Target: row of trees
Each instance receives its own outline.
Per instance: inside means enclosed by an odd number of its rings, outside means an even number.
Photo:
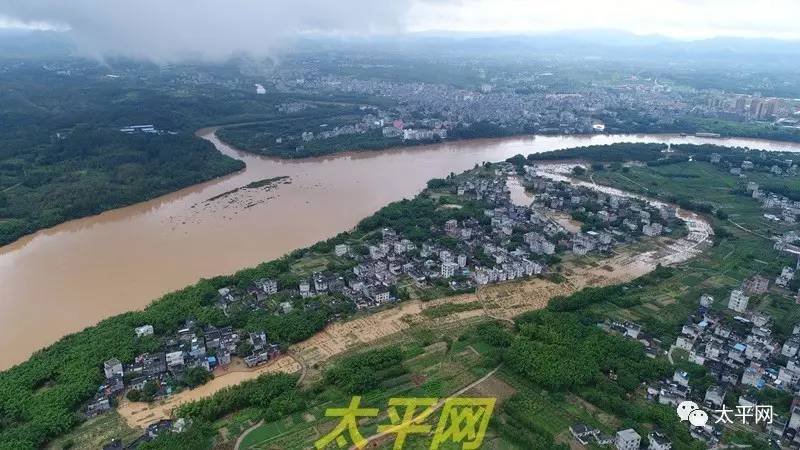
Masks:
[[[270,415],[289,413],[294,411],[296,407],[302,407],[304,403],[301,392],[296,388],[297,376],[284,374],[264,374],[257,378],[219,391],[212,396],[183,405],[176,411],[175,416],[208,422],[212,422],[230,413],[249,407],[257,408],[263,411],[270,411]]]
[[[697,161],[709,161],[712,153],[720,153],[722,161],[728,161],[737,166],[744,160],[750,160],[769,167],[773,164],[783,164],[785,159],[792,159],[794,154],[787,152],[771,152],[755,151],[747,148],[731,147],[709,144],[678,144],[670,146],[670,153],[663,153],[667,145],[660,143],[616,143],[612,144],[584,146],[527,155],[516,155],[506,160],[518,167],[536,161],[559,160],[580,160],[598,163],[620,163],[632,161],[640,161],[645,162],[650,166],[655,166],[678,163],[688,161],[689,157]],[[762,152],[765,158],[762,160]]]
[[[357,354],[341,359],[325,372],[325,382],[338,387],[349,394],[362,394],[376,388],[381,380],[405,373],[406,369],[401,364],[405,356],[403,351],[398,346],[392,346]]]

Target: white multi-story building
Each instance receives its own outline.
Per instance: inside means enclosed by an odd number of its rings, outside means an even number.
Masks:
[[[640,446],[641,441],[641,437],[635,430],[631,429],[626,429],[617,432],[615,441],[615,445],[618,450],[638,450]]]
[[[123,365],[118,359],[114,358],[109,360],[104,363],[104,373],[106,378],[109,379],[116,377],[123,377]]]
[[[649,445],[648,450],[671,450],[672,446],[671,442],[662,434],[656,431],[652,431],[648,436]]]
[[[335,246],[335,255],[338,257],[344,256],[348,254],[349,252],[349,246],[346,244],[339,244]]]
[[[182,351],[171,352],[166,354],[165,358],[167,367],[171,369],[183,366],[185,362],[184,355]]]
[[[745,295],[743,291],[738,289],[736,289],[731,292],[728,305],[729,309],[742,313],[746,310],[748,305],[749,297]]]
[[[795,406],[792,410],[789,422],[787,427],[790,429],[796,430],[800,429],[800,406]]]
[[[660,235],[664,229],[660,223],[653,223],[651,224],[645,224],[642,229],[643,234],[651,237]]]
[[[467,263],[467,256],[462,254],[460,254],[457,258],[457,262],[459,267],[462,268],[466,267]]]
[[[449,262],[444,262],[441,266],[441,274],[442,278],[450,278],[454,276],[459,266],[457,263]]]
[[[307,281],[303,281],[299,283],[299,289],[301,297],[306,298],[312,296],[311,287],[309,282]]]
[[[256,284],[265,294],[270,295],[276,294],[278,289],[277,281],[269,279],[264,278],[257,281]]]
[[[139,338],[145,336],[153,335],[154,334],[154,330],[152,325],[145,325],[135,328],[135,333],[137,338]]]
[[[390,294],[388,290],[383,288],[371,288],[369,294],[373,301],[380,303],[384,303],[390,301]]]
[[[786,341],[782,347],[781,354],[788,357],[792,357],[796,355],[800,349],[800,336],[795,335],[790,338]]]
[[[451,252],[447,250],[443,250],[439,252],[439,258],[442,263],[449,263],[454,261],[453,256]]]

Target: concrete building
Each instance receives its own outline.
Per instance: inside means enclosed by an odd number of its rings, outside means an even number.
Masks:
[[[153,335],[154,334],[154,330],[152,326],[153,325],[144,325],[139,327],[135,328],[135,333],[137,338],[139,338],[145,336]]]
[[[746,311],[749,301],[749,297],[745,295],[742,290],[736,289],[731,292],[728,305],[729,309],[742,313]]]
[[[337,257],[341,257],[347,255],[349,252],[349,246],[346,244],[339,244],[335,246],[335,254]]]
[[[790,429],[796,430],[800,429],[800,406],[795,406],[792,410],[788,425],[786,426]]]
[[[615,446],[619,450],[638,450],[640,446],[641,441],[641,437],[635,430],[631,429],[627,429],[616,432]]]
[[[121,362],[116,358],[112,358],[104,363],[104,374],[107,379],[113,378],[118,376],[121,377],[123,376],[123,367]]]
[[[761,276],[757,275],[750,278],[743,283],[743,290],[749,294],[762,294],[767,292],[769,285],[769,280]]]
[[[278,289],[277,281],[264,278],[257,281],[256,283],[257,287],[261,289],[265,294],[270,295],[276,294]]]
[[[660,235],[664,229],[660,223],[653,223],[651,224],[645,224],[642,229],[642,232],[644,235],[652,237]]]
[[[726,393],[725,389],[723,387],[714,385],[708,388],[705,394],[704,399],[704,403],[709,407],[715,408],[719,408],[723,405]]]
[[[648,450],[671,450],[672,444],[661,432],[654,431],[648,434],[648,439],[649,443]]]
[[[707,294],[702,294],[700,298],[700,306],[707,308],[711,307],[712,306],[714,302],[714,298],[711,296]]]
[[[446,262],[441,265],[441,274],[442,278],[450,278],[454,276],[459,266],[457,263],[450,262]]]

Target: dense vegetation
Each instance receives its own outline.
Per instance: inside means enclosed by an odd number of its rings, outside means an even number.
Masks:
[[[357,394],[367,392],[377,387],[379,382],[387,377],[401,375],[405,370],[401,364],[404,355],[401,349],[397,347],[387,347],[382,349],[374,350],[342,359],[329,368],[325,378],[327,382],[338,387],[349,394]]]
[[[379,150],[397,147],[404,147],[437,143],[442,141],[437,138],[430,140],[404,140],[400,137],[384,137],[380,129],[372,129],[360,134],[342,135],[325,139],[315,139],[305,142],[295,138],[303,132],[330,129],[335,126],[356,123],[361,118],[352,114],[358,111],[353,105],[334,109],[326,104],[301,113],[277,120],[222,128],[218,133],[220,138],[236,147],[255,153],[284,158],[301,158],[319,156],[353,150]],[[535,133],[535,128],[514,128],[502,127],[486,122],[476,122],[467,127],[461,126],[449,131],[448,140],[454,140],[511,136]],[[287,136],[295,136],[293,140],[286,139]],[[281,142],[276,141],[281,138]]]
[[[232,308],[227,317],[214,303],[220,288],[230,286],[242,290],[251,286],[255,280],[266,277],[277,280],[281,288],[297,286],[301,276],[292,268],[305,255],[329,254],[335,245],[349,239],[351,235],[346,233],[306,249],[298,250],[282,258],[234,274],[201,281],[194,285],[166,295],[143,310],[114,316],[80,332],[67,336],[49,347],[37,352],[28,360],[0,374],[0,448],[26,448],[37,447],[68,431],[81,421],[80,408],[95,392],[103,378],[102,362],[114,357],[130,363],[137,354],[157,350],[157,339],[135,339],[133,329],[146,323],[153,325],[158,337],[169,336],[182,327],[187,319],[194,319],[198,325],[231,326],[249,331],[261,330],[284,346],[306,339],[324,327],[332,318],[345,316],[353,312],[353,305],[335,296],[320,296],[293,301],[294,310],[286,314],[274,314],[268,311]],[[430,223],[442,224],[454,215],[479,214],[483,209],[478,203],[465,205],[463,209],[441,208],[437,202],[424,195],[391,204],[360,223],[352,233],[362,238],[390,225],[414,239],[426,239]],[[344,361],[339,368],[339,375],[331,375],[333,383],[350,390],[371,386],[381,376],[352,380]],[[372,360],[358,363],[381,367],[392,373],[391,361],[397,361],[398,355],[388,350]],[[446,186],[452,183],[449,179],[443,181]]]
[[[62,139],[56,138],[33,149],[24,147],[11,148],[0,154],[0,187],[6,186],[0,190],[0,244],[6,244],[26,234],[71,219],[99,213],[105,210],[127,205],[161,195],[243,168],[244,164],[220,154],[211,144],[191,135],[129,135],[115,130],[101,129],[79,126]]]
[[[0,374],[0,448],[34,448],[69,430],[81,421],[79,411],[83,403],[93,395],[102,379],[102,362],[113,357],[129,363],[137,354],[155,350],[152,340],[136,340],[133,329],[143,324],[152,324],[160,336],[169,335],[179,329],[187,318],[194,318],[200,323],[221,326],[230,325],[251,330],[264,329],[267,334],[285,344],[305,339],[323,327],[333,315],[340,312],[335,304],[321,303],[325,299],[314,299],[307,309],[299,309],[285,315],[224,316],[211,302],[216,296],[219,288],[240,283],[248,285],[253,279],[268,276],[280,279],[280,275],[288,273],[290,256],[230,276],[204,280],[194,285],[165,296],[142,311],[123,314],[104,320],[97,325],[71,335],[36,353],[27,361]]]
[[[603,377],[611,373],[616,375],[616,383],[628,392],[636,388],[641,380],[656,378],[667,374],[669,367],[665,363],[646,358],[640,343],[611,335],[594,326],[589,326],[580,322],[580,316],[568,313],[555,313],[547,311],[540,311],[519,317],[516,322],[520,333],[513,339],[504,359],[510,366],[536,384],[552,390],[572,389],[596,384]]]
[[[241,168],[242,164],[218,154],[211,146],[190,134],[199,125],[276,119],[276,104],[288,99],[275,94],[256,99],[250,90],[222,88],[216,84],[200,84],[196,90],[173,89],[157,68],[147,68],[141,78],[108,80],[105,67],[75,70],[73,75],[60,75],[32,63],[0,75],[0,211],[0,245],[42,227],[149,198]],[[303,340],[322,328],[331,317],[344,312],[334,299],[315,299],[290,314],[278,316],[265,313],[224,315],[210,304],[218,288],[230,285],[245,287],[261,276],[275,277],[282,285],[294,285],[298,279],[289,269],[298,254],[232,275],[211,279],[163,297],[143,311],[119,315],[65,338],[32,356],[28,361],[0,374],[0,448],[36,448],[73,427],[82,420],[77,412],[102,381],[101,362],[115,356],[128,363],[137,354],[153,350],[152,341],[134,339],[133,328],[149,322],[161,336],[174,332],[190,317],[203,324],[232,325],[249,330],[263,329],[284,344]],[[603,389],[587,384],[612,366],[580,353],[581,366],[562,359],[560,353],[581,338],[604,350],[610,343],[585,327],[580,318],[568,316],[571,332],[560,339],[551,332],[549,322],[557,314],[572,314],[586,304],[606,304],[606,298],[620,293],[613,287],[555,301],[552,311],[530,319],[513,339],[495,331],[491,338],[510,343],[509,363],[533,382],[543,382],[549,374],[565,374],[556,388],[577,390],[612,408],[622,408],[620,382]],[[689,154],[698,160],[716,151],[733,163],[761,153],[710,146],[672,146],[673,152],[665,161],[662,144],[619,144],[548,153],[546,159],[588,159],[616,163],[634,159],[660,165],[684,162]],[[424,197],[391,205],[358,225],[360,233],[391,225],[414,240],[425,240],[431,224],[439,225],[454,214],[481,216],[481,204],[468,204],[445,215],[434,200]],[[284,412],[300,404],[295,397],[256,397],[236,391],[186,413],[209,420],[244,405]],[[480,137],[531,131],[499,129],[487,123],[455,131],[454,138]],[[362,379],[343,362],[338,375],[331,375],[345,390],[374,385],[373,379]],[[177,135],[126,135],[117,128],[134,123],[153,123],[159,128],[177,131]],[[549,363],[540,367],[528,367],[525,354],[543,358]],[[630,370],[650,373],[657,368],[634,366]],[[434,185],[447,187],[449,180],[437,180]],[[260,392],[259,384],[242,388]],[[354,145],[347,141],[331,151]],[[772,133],[763,137],[789,139]],[[521,161],[533,161],[540,157],[535,155]],[[330,241],[315,248],[331,247]]]
[[[554,312],[546,310],[524,314],[516,319],[516,332],[511,338],[511,345],[503,351],[503,361],[531,385],[553,392],[569,392],[582,398],[599,408],[624,420],[623,427],[633,427],[643,436],[647,435],[646,424],[653,424],[669,436],[677,449],[703,449],[703,444],[691,438],[686,427],[681,424],[670,407],[634,400],[634,392],[643,381],[653,381],[670,375],[674,369],[663,359],[649,359],[640,343],[607,333],[594,325],[596,320],[585,308],[575,312]],[[502,407],[504,422],[527,424],[532,401],[523,392],[509,399]],[[534,424],[526,427],[527,432],[520,434],[509,434],[522,442],[537,443],[536,448],[555,448],[551,434]],[[604,300],[611,303],[615,296],[607,291]],[[502,432],[504,425],[497,424]]]
[[[246,150],[281,157],[308,157],[355,149],[377,149],[426,143],[383,137],[379,130],[309,141],[280,139],[306,131],[320,131],[356,122],[374,107],[397,107],[389,99],[347,94],[277,93],[255,96],[250,82],[256,75],[246,74],[235,64],[216,66],[189,66],[166,69],[152,65],[110,60],[110,66],[72,59],[54,60],[44,65],[29,61],[6,65],[0,73],[0,187],[0,246],[21,236],[64,221],[147,199],[242,168],[241,164],[216,153],[211,147],[191,135],[200,125],[241,124],[220,130],[220,137]],[[616,116],[606,118],[608,130],[624,132],[713,131],[726,135],[764,138],[800,142],[800,131],[775,126],[702,119],[681,119],[670,125],[648,122],[653,118],[630,116],[636,112],[616,111]],[[443,79],[441,74],[454,72],[450,64],[435,65],[442,73],[433,73],[430,65],[411,75],[407,67],[420,67],[420,62],[407,61],[408,66],[391,65],[391,75],[378,65],[369,70],[338,66],[329,62],[321,63],[325,70],[389,79],[419,79],[475,87],[474,74],[468,71],[455,78]],[[538,131],[532,126],[502,126],[484,121],[450,129],[449,140],[529,134]],[[118,128],[139,123],[179,133],[148,136],[120,134]],[[549,88],[567,88],[580,80],[551,77]],[[291,112],[281,109],[282,104],[302,101],[307,107]],[[412,117],[427,117],[422,112],[410,111]]]
[[[183,417],[198,421],[212,422],[232,412],[246,408],[258,408],[265,416],[273,418],[282,416],[297,410],[303,406],[305,400],[296,388],[297,376],[282,374],[265,374],[255,379],[244,382],[236,386],[223,389],[210,397],[189,403],[180,407],[176,413],[178,417]]]
[[[785,152],[773,152],[737,147],[728,147],[711,144],[674,144],[669,146],[659,143],[616,143],[612,144],[577,147],[547,152],[530,154],[526,157],[519,154],[507,160],[518,166],[525,164],[526,160],[531,162],[549,160],[580,160],[594,162],[617,163],[636,161],[645,162],[649,166],[675,164],[688,161],[690,157],[693,161],[709,161],[711,154],[716,153],[720,154],[722,163],[727,162],[737,166],[746,160],[752,161],[763,167],[769,167],[774,164],[784,165],[787,158],[789,159],[796,154]]]
[[[219,153],[212,146],[192,134],[201,126],[273,120],[287,116],[278,110],[278,104],[296,99],[350,102],[357,100],[343,95],[336,98],[273,94],[256,97],[249,82],[222,84],[215,77],[234,78],[239,74],[237,68],[230,66],[183,67],[169,70],[153,65],[119,61],[97,64],[90,61],[67,59],[46,62],[26,61],[4,65],[0,71],[0,223],[0,246],[29,233],[72,219],[145,200],[243,168],[243,164]],[[164,134],[124,134],[120,128],[136,124],[152,124]],[[183,78],[202,77],[206,80],[188,84]]]

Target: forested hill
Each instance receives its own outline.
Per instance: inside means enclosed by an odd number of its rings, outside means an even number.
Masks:
[[[56,137],[46,142],[30,142],[23,138],[0,142],[0,245],[9,243],[24,235],[72,219],[99,213],[106,210],[136,203],[241,169],[245,164],[217,152],[213,145],[190,134],[164,135],[141,134],[129,135],[116,130],[81,126],[70,131],[61,138]]]
[[[219,111],[207,105],[215,99],[201,96],[178,96],[175,90],[159,80],[106,77],[109,69],[85,63],[70,62],[50,63],[19,62],[0,66],[0,208],[0,245],[5,245],[29,233],[72,219],[139,202],[244,168],[242,163],[219,153],[212,145],[194,136],[194,129],[213,120],[208,114],[232,115],[231,111]],[[153,124],[159,133],[123,133],[120,128],[139,124]],[[222,101],[223,107],[230,108],[230,104]]]
[[[227,81],[240,75],[238,69],[226,66],[197,68],[190,65],[173,68],[119,61],[103,64],[74,59],[39,61],[5,60],[0,54],[0,245],[8,244],[22,236],[59,223],[142,201],[241,169],[242,163],[221,154],[210,144],[194,136],[195,130],[203,126],[271,120],[284,115],[277,107],[295,97],[277,93],[256,96],[249,84],[231,84]],[[130,126],[147,124],[155,127],[150,133],[136,132],[129,134],[119,130]]]

